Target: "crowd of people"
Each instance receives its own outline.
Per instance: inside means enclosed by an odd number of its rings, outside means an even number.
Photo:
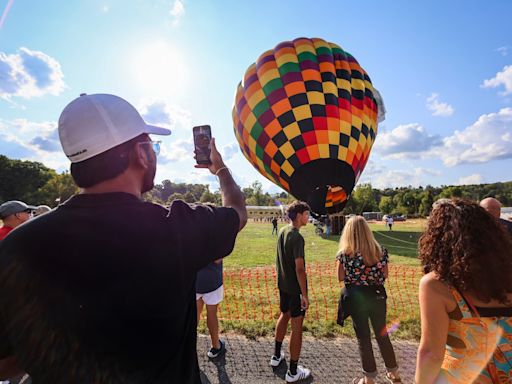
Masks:
[[[222,259],[231,253],[238,233],[248,221],[244,197],[212,140],[210,164],[195,165],[218,177],[222,196],[222,207],[176,201],[168,208],[142,201],[141,195],[153,187],[159,146],[149,135],[170,135],[170,130],[146,124],[133,106],[117,96],[104,94],[82,95],[66,106],[59,119],[58,129],[62,147],[71,164],[71,175],[82,192],[55,208],[30,206],[20,201],[10,201],[0,205],[0,293],[0,379],[29,383],[200,383],[196,345],[198,321],[205,307],[211,345],[206,355],[213,360],[227,351],[219,333],[218,307],[223,299]],[[479,204],[463,199],[440,199],[434,204],[426,230],[419,241],[419,255],[425,273],[420,283],[421,338],[417,358],[415,383],[511,383],[512,377],[512,238],[509,224],[499,219],[499,201],[490,197]],[[356,215],[348,220],[341,235],[337,255],[337,276],[343,287],[339,301],[337,322],[341,325],[351,317],[359,348],[361,372],[353,378],[353,384],[374,384],[378,373],[372,345],[371,327],[385,365],[385,379],[391,383],[402,383],[396,356],[386,327],[387,295],[385,287],[390,262],[388,251],[377,242],[364,218]],[[278,230],[277,219],[272,220],[272,234],[277,234],[276,271],[280,313],[275,328],[275,345],[269,363],[274,368],[286,362],[282,345],[290,323],[289,361],[285,382],[296,382],[312,376],[311,370],[299,364],[304,320],[309,306],[304,239],[299,230],[309,222],[310,206],[298,200],[287,207],[289,223]]]

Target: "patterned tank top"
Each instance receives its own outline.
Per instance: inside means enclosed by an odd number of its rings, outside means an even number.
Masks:
[[[453,289],[452,294],[456,301],[462,317],[458,319],[450,318],[445,355],[440,374],[434,383],[465,384],[469,383],[480,384],[512,384],[512,317],[480,317],[472,311],[464,298],[457,290]]]

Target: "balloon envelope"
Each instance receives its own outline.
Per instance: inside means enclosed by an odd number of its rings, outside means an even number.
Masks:
[[[234,132],[243,154],[260,173],[299,199],[309,203],[313,211],[319,214],[337,212],[343,208],[366,164],[377,133],[377,123],[380,99],[372,85],[370,78],[354,57],[335,44],[316,38],[301,38],[278,44],[275,48],[264,53],[247,70],[237,89],[233,111]]]

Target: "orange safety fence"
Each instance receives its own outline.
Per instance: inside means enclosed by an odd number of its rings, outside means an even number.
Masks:
[[[250,268],[224,269],[224,299],[219,308],[219,319],[224,320],[251,321],[266,321],[276,319],[279,313],[279,295],[277,287],[276,272],[274,265]],[[307,267],[308,284],[310,304],[307,317],[308,321],[335,321],[337,312],[337,305],[342,285],[337,280],[335,261],[309,263]],[[419,280],[423,274],[419,267],[390,265],[388,277],[385,284],[387,293],[388,319],[419,318],[418,289]]]

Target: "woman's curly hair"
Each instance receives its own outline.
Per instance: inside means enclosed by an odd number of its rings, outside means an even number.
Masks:
[[[428,221],[428,227],[421,237],[419,243],[419,255],[425,273],[433,271],[439,276],[440,280],[461,291],[469,291],[485,302],[495,299],[504,304],[508,303],[506,293],[512,293],[512,237],[501,224],[481,207],[475,203],[464,199],[442,199],[435,202]]]

